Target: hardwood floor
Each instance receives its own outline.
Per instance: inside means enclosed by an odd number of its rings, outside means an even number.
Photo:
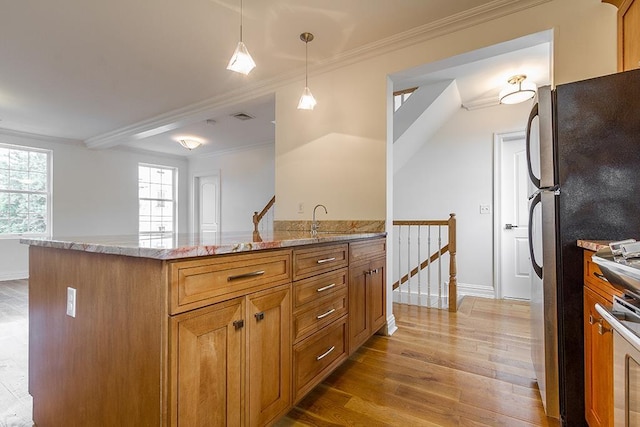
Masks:
[[[558,424],[546,418],[538,392],[530,359],[529,305],[523,302],[465,297],[456,314],[438,310],[395,304],[394,309],[398,330],[392,337],[374,336],[343,365],[299,403],[278,425],[312,426],[359,425],[373,426],[392,425],[417,426],[549,426]]]
[[[17,427],[32,426],[31,417],[32,400],[28,392],[27,376],[28,370],[28,282],[24,280],[0,281],[0,427]]]
[[[375,336],[303,400],[284,418],[278,422],[277,426],[313,426],[364,425],[368,427],[388,425],[415,426],[556,426],[545,417],[534,378],[530,357],[529,309],[528,303],[465,297],[456,313],[403,305],[393,305],[398,329],[392,337]],[[31,426],[31,399],[27,391],[27,340],[28,326],[27,297],[28,285],[26,280],[0,282],[0,427],[9,426],[16,427]]]

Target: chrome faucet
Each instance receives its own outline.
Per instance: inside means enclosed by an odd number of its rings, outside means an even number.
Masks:
[[[323,205],[319,204],[314,207],[311,228],[311,233],[312,235],[316,235],[319,227],[318,221],[316,219],[316,210],[319,206],[320,207],[324,208],[325,212],[325,214],[328,214],[327,208]]]

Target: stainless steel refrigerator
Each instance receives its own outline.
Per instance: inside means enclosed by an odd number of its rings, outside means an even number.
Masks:
[[[559,418],[565,426],[585,426],[584,387],[583,277],[582,251],[576,244],[577,239],[618,240],[629,238],[640,239],[640,70],[625,72],[557,86],[553,91],[549,86],[540,88],[529,118],[527,133],[527,153],[530,181],[530,208],[529,241],[532,264],[532,297],[531,301],[532,333],[532,358],[541,395],[548,415]]]

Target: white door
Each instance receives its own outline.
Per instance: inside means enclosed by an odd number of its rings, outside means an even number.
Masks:
[[[215,232],[219,231],[220,203],[220,191],[219,193],[220,182],[219,175],[211,175],[207,176],[195,177],[196,191],[196,231],[201,234]]]
[[[530,261],[528,242],[528,176],[524,135],[501,139],[500,178],[500,227],[500,277],[501,293],[503,298],[514,298],[530,300],[531,296]]]

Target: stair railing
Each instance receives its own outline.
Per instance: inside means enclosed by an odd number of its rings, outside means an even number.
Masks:
[[[456,253],[456,221],[455,214],[451,213],[448,220],[430,220],[394,221],[393,237],[397,242],[397,248],[394,252],[394,273],[393,296],[394,302],[446,309],[452,312],[457,311],[457,276]],[[443,270],[448,272],[448,280],[443,280]]]
[[[259,229],[262,220],[270,211],[272,218],[273,216],[273,210],[271,210],[275,203],[275,194],[258,214],[257,210],[253,215],[254,233],[259,233]],[[262,224],[262,232],[266,228],[264,221]],[[273,223],[273,219],[269,222],[272,224]]]

